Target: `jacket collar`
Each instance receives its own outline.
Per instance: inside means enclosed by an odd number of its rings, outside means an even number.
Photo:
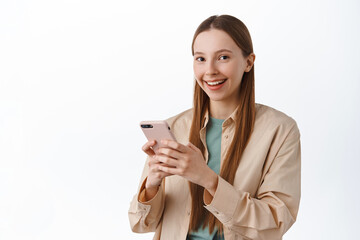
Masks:
[[[223,127],[224,126],[231,123],[232,122],[236,122],[237,117],[237,113],[240,105],[238,105],[235,109],[230,115],[230,116],[225,119],[223,123]],[[210,116],[208,107],[205,111],[204,118],[203,117],[204,121],[204,125],[203,128],[205,128],[207,126]]]

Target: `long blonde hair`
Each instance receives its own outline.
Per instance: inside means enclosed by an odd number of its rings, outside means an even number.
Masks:
[[[240,101],[237,113],[235,133],[228,151],[222,165],[219,175],[231,184],[233,184],[236,171],[240,162],[241,156],[249,140],[254,126],[255,118],[255,103],[254,80],[254,65],[249,72],[244,72],[239,91],[240,97]],[[192,53],[194,56],[194,42],[197,36],[202,32],[211,29],[218,29],[227,33],[235,42],[242,51],[244,57],[249,56],[253,51],[252,41],[249,31],[242,21],[232,16],[226,15],[212,16],[202,22],[197,29],[194,35],[192,43]],[[212,214],[203,207],[203,194],[204,188],[196,184],[189,182],[192,201],[192,209],[190,219],[190,230],[196,231],[203,224],[203,228],[209,223],[209,230],[211,234],[216,224],[221,233],[223,229],[221,222]],[[196,81],[195,85],[193,102],[194,112],[190,133],[189,140],[204,153],[206,147],[202,144],[199,133],[204,124],[204,115],[209,106],[209,98]]]

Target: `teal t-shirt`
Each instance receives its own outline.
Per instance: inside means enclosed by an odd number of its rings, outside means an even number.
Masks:
[[[221,147],[221,141],[222,127],[223,119],[218,119],[210,117],[207,127],[206,132],[206,141],[208,152],[208,166],[215,172],[219,175],[220,169]],[[223,235],[217,237],[217,227],[210,235],[209,232],[208,225],[204,229],[201,227],[196,231],[192,231],[187,235],[187,240],[224,240]]]

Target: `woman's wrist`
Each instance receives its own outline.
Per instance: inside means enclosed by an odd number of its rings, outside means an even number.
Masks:
[[[217,188],[218,182],[218,176],[215,172],[211,170],[209,176],[208,174],[208,179],[207,179],[204,187],[213,197],[215,193]]]
[[[149,184],[148,180],[147,178],[145,185],[145,190],[144,188],[145,193],[145,197],[146,201],[148,201],[152,199],[156,194],[158,191],[160,184],[158,185],[154,185],[156,186]]]
[[[156,189],[160,186],[161,182],[157,183],[158,184],[154,184],[150,182],[149,183],[149,179],[147,179],[145,184],[145,188],[148,189],[156,188]]]
[[[145,197],[146,201],[148,201],[152,199],[156,194],[158,191],[159,187],[153,187],[151,188],[147,188],[143,189],[145,190]]]

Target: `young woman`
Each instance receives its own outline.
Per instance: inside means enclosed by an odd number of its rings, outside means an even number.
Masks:
[[[254,64],[255,56],[250,35],[245,25],[237,18],[227,15],[210,17],[200,24],[195,33],[192,44],[193,63],[195,79],[194,107],[167,120],[177,141],[164,140],[166,147],[160,148],[156,155],[152,148],[154,141],[149,141],[143,146],[143,150],[148,156],[138,192],[133,199],[129,211],[130,226],[134,232],[146,232],[155,231],[154,239],[174,240],[197,239],[262,239],[267,240],[280,239],[296,220],[300,197],[300,135],[296,122],[285,114],[267,106],[255,103],[254,94]]]

